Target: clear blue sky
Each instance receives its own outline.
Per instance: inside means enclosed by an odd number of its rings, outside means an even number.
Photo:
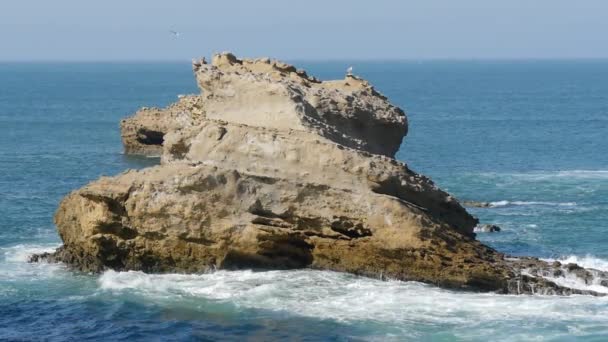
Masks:
[[[218,51],[230,50],[240,55],[254,56],[267,55],[290,59],[351,59],[500,58],[608,58],[608,0],[350,0],[226,0],[165,0],[0,0],[0,60],[184,60]],[[182,32],[182,38],[175,40],[169,33],[170,28]]]

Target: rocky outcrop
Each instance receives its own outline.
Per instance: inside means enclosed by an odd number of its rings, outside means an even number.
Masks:
[[[34,258],[65,262],[80,270],[97,272],[107,269],[155,272],[202,272],[222,268],[286,269],[307,267],[348,272],[372,277],[422,281],[445,287],[509,293],[592,293],[562,286],[544,275],[556,271],[554,265],[535,259],[511,259],[475,240],[474,228],[478,222],[452,197],[435,186],[430,180],[392,158],[407,130],[405,114],[363,80],[351,75],[340,81],[320,81],[289,65],[268,59],[240,60],[228,53],[214,56],[212,65],[200,60],[193,65],[203,95],[184,97],[167,109],[145,109],[121,123],[125,151],[134,153],[162,153],[161,165],[139,171],[130,170],[114,177],[104,177],[68,195],[61,203],[54,218],[64,245],[55,253]]]
[[[194,125],[202,119],[204,114],[201,95],[191,95],[189,96],[181,96],[177,102],[164,109],[158,108],[142,108],[132,117],[121,120],[121,135],[125,153],[130,154],[138,154],[152,156],[160,156],[162,153],[164,138],[165,134],[171,131]]]
[[[478,226],[474,228],[474,232],[482,232],[487,233],[500,232],[501,230],[502,229],[498,226],[493,224],[481,224],[483,225],[478,225]]]
[[[483,202],[475,201],[466,200],[461,202],[461,203],[464,207],[479,208],[488,208],[492,207],[492,203],[488,202]]]

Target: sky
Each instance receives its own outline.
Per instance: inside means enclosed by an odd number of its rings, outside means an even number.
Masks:
[[[131,60],[185,60],[222,51],[232,51],[240,56],[269,56],[288,59],[473,59],[568,58],[608,58],[608,1],[604,0],[300,0],[171,0],[0,0],[0,61],[73,60],[78,61]],[[177,39],[171,35],[170,30],[180,31],[181,36]]]

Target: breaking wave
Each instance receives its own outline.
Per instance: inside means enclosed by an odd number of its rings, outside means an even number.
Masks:
[[[0,248],[6,262],[16,263],[21,262],[27,262],[30,256],[34,254],[38,254],[48,252],[52,252],[61,245],[53,243],[51,244],[22,244],[9,247]]]
[[[589,255],[582,257],[572,255],[570,256],[566,256],[561,258],[553,259],[543,259],[549,261],[558,261],[563,264],[574,263],[585,268],[590,268],[602,271],[608,272],[608,260],[599,258]]]
[[[608,299],[600,299],[588,296],[559,297],[543,296],[518,296],[456,292],[414,282],[382,281],[333,272],[309,270],[259,272],[247,271],[218,271],[213,273],[197,275],[150,275],[139,272],[105,272],[99,279],[99,285],[102,291],[117,293],[133,293],[152,298],[167,298],[191,300],[200,299],[216,302],[228,302],[240,307],[290,313],[301,316],[336,320],[342,322],[369,321],[406,326],[412,323],[469,325],[473,322],[504,321],[519,321],[523,318],[540,319],[564,319],[564,315],[589,315],[589,303],[600,301],[608,305]],[[594,320],[608,323],[608,306],[604,305],[600,310],[603,314],[594,316]]]
[[[522,340],[539,337],[538,333],[532,329],[520,329],[521,321],[549,322],[580,329],[580,319],[584,320],[583,335],[591,330],[608,333],[608,298],[585,296],[560,297],[556,296],[519,296],[451,291],[415,282],[383,281],[330,271],[304,270],[254,272],[249,270],[221,271],[205,274],[147,274],[140,272],[122,272],[108,271],[92,279],[95,289],[90,298],[125,298],[172,309],[186,306],[198,310],[219,311],[239,315],[249,312],[264,312],[285,317],[329,320],[358,327],[368,327],[372,339],[385,340],[392,335],[395,341],[411,336],[412,331],[423,331],[438,326],[449,327],[454,335],[464,339],[479,339],[483,336],[493,336],[498,340],[512,338]],[[70,272],[56,272],[61,266],[45,264],[26,264],[30,254],[54,250],[56,244],[39,245],[20,245],[1,249],[3,278],[7,272],[22,279],[45,278],[52,282],[67,280],[72,277]],[[608,270],[608,261],[590,256],[582,257],[571,256],[559,259],[564,263],[576,262],[586,267]],[[558,330],[544,337],[565,337],[570,332]],[[377,335],[378,330],[391,333]],[[489,331],[499,331],[497,336]]]
[[[608,260],[601,259],[590,255],[582,257],[572,255],[556,259],[542,259],[549,262],[559,261],[563,265],[571,264],[572,263],[588,269],[593,278],[586,281],[575,274],[574,272],[568,271],[566,267],[562,267],[562,276],[545,276],[545,278],[554,282],[559,285],[582,290],[587,290],[602,293],[608,293],[608,287],[601,284],[602,280],[600,277],[597,277],[598,272],[594,271],[595,270],[602,272],[608,272]]]
[[[48,278],[56,276],[64,270],[63,265],[59,264],[37,263],[28,263],[29,256],[35,254],[54,251],[60,245],[56,243],[48,244],[23,244],[7,247],[0,248],[0,253],[2,265],[0,267],[0,281],[5,280],[26,280]]]

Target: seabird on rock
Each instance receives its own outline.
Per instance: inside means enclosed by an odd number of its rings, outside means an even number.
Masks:
[[[347,72],[347,76],[352,76],[353,67],[351,65],[349,68],[348,66]]]

